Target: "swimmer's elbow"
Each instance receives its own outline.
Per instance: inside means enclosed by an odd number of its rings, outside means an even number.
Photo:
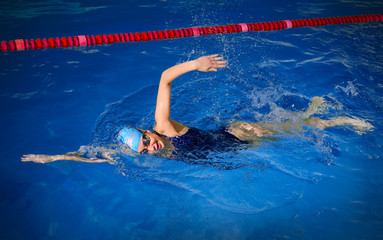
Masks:
[[[174,77],[172,80],[171,75],[169,72],[169,69],[168,69],[164,71],[161,76],[160,81],[160,86],[170,86],[173,79],[174,81]]]

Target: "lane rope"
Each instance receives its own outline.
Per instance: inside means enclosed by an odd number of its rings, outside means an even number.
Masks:
[[[371,14],[369,15],[363,15],[336,17],[308,19],[296,20],[286,20],[270,22],[252,23],[244,23],[229,25],[201,27],[194,27],[182,29],[155,31],[128,33],[93,35],[82,35],[58,38],[26,39],[19,39],[7,41],[1,41],[0,48],[0,52],[31,50],[37,49],[81,47],[108,44],[135,42],[142,42],[158,40],[193,37],[220,34],[238,33],[242,32],[261,31],[269,31],[293,28],[322,26],[334,24],[344,24],[383,21],[383,14]]]

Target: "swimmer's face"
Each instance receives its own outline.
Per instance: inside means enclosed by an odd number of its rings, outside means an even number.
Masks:
[[[143,134],[140,140],[138,150],[137,152],[141,153],[145,151],[149,152],[147,153],[152,153],[157,151],[165,147],[165,145],[163,139],[155,133],[152,132],[148,130],[146,130],[142,132]]]

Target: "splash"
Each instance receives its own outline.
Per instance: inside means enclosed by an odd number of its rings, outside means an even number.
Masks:
[[[176,160],[167,159],[160,156],[135,154],[128,149],[121,149],[115,140],[115,136],[120,128],[126,125],[149,129],[152,125],[154,109],[147,97],[155,96],[157,87],[150,86],[125,97],[119,101],[108,105],[97,121],[94,133],[95,145],[115,144],[116,172],[128,178],[158,184],[168,184],[189,192],[202,198],[214,205],[227,211],[249,214],[257,213],[295,202],[301,198],[305,184],[315,184],[327,177],[323,170],[323,166],[331,165],[331,160],[337,151],[336,146],[330,139],[323,140],[323,133],[318,132],[309,137],[297,134],[287,136],[279,135],[268,140],[258,141],[258,145],[253,145],[226,152],[211,152],[203,158],[195,158]],[[248,81],[235,81],[225,78],[216,77],[214,78],[199,78],[174,88],[172,96],[174,118],[190,126],[194,126],[201,129],[213,129],[219,126],[229,123],[236,118],[248,120],[254,120],[255,112],[262,114],[263,120],[276,121],[286,118],[297,119],[304,114],[301,110],[296,116],[288,108],[305,110],[309,101],[306,97],[286,92],[279,88],[257,89],[250,85]],[[302,152],[290,153],[298,144],[302,145]],[[316,99],[318,109],[324,109],[322,100]],[[216,88],[218,83],[227,83],[227,88]],[[210,95],[213,90],[218,97],[212,99]],[[302,156],[305,156],[305,164],[296,164],[303,161]],[[310,157],[306,157],[306,152],[310,152]],[[315,111],[310,110],[313,115]]]

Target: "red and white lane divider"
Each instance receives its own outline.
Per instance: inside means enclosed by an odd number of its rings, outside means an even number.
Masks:
[[[258,31],[268,31],[292,28],[321,26],[333,24],[343,24],[354,23],[383,21],[383,14],[372,14],[370,15],[363,15],[323,18],[296,20],[287,20],[271,22],[255,23],[243,23],[231,25],[200,27],[196,27],[172,30],[154,31],[130,33],[108,34],[98,35],[94,36],[82,35],[72,37],[33,39],[19,39],[1,42],[0,47],[0,52],[55,48],[60,48],[88,46],[94,45],[147,41],[180,38],[201,36],[219,34]]]

